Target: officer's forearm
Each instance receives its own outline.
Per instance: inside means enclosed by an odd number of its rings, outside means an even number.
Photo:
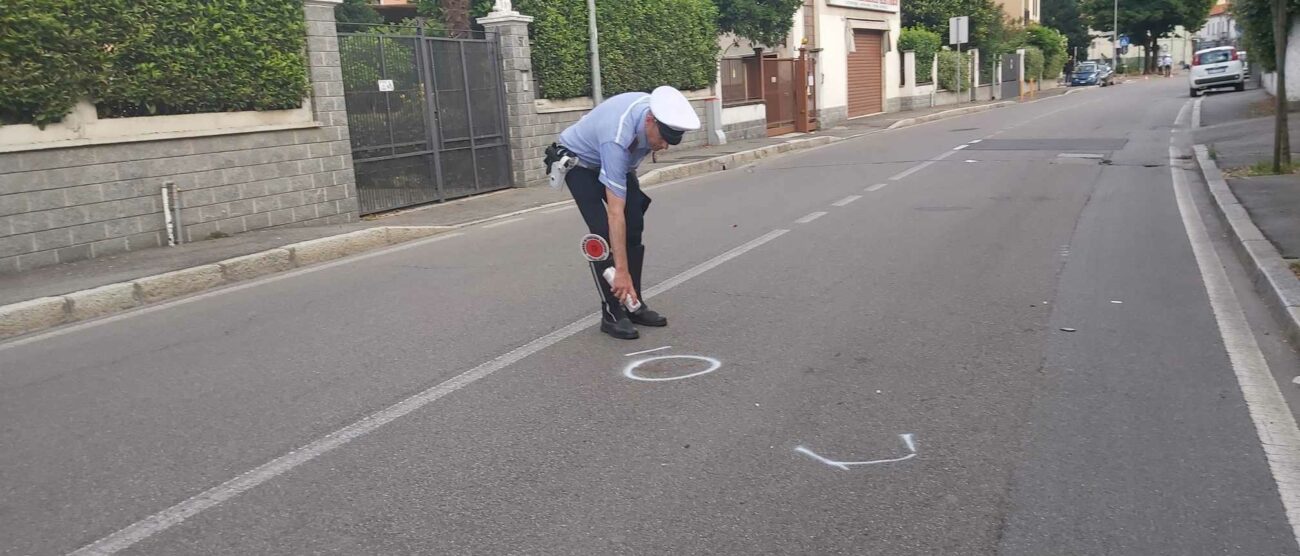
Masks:
[[[624,211],[625,201],[610,194],[606,204],[610,235],[610,245],[613,252],[615,265],[618,273],[628,273],[628,258],[626,238],[626,224]]]

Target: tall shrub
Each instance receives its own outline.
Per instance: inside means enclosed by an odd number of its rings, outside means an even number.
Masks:
[[[938,72],[939,86],[943,89],[956,92],[958,83],[957,72],[958,64],[961,63],[961,91],[969,91],[973,84],[972,72],[971,55],[966,52],[961,53],[959,58],[958,52],[945,50],[939,53],[938,60],[939,65]]]
[[[1024,72],[1026,81],[1038,81],[1045,68],[1045,58],[1041,50],[1036,47],[1026,47],[1025,51]]]
[[[622,0],[597,3],[603,92],[607,96],[629,91],[648,91],[660,85],[670,85],[683,90],[693,90],[711,86],[716,78],[718,21],[718,11],[711,0]],[[585,96],[591,94],[586,1],[582,0],[520,0],[516,5],[520,11],[535,18],[531,28],[533,69],[540,84],[539,97],[557,99]]]
[[[6,0],[0,20],[0,123],[34,123],[41,126],[61,120],[79,99],[91,99],[102,117],[298,108],[308,89],[305,49],[305,25],[301,0]]]
[[[911,51],[915,53],[916,67],[916,82],[921,83],[926,83],[930,81],[934,59],[934,55],[938,52],[943,42],[939,34],[919,26],[903,29],[900,33],[898,43],[898,49],[903,52]]]

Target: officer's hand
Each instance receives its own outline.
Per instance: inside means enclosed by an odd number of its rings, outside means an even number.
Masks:
[[[624,271],[616,271],[613,283],[611,285],[611,290],[618,300],[623,301],[630,295],[633,299],[637,299],[637,294],[629,273]]]

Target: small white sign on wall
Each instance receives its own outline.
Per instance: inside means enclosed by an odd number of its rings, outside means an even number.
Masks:
[[[394,91],[394,84],[393,80],[378,80],[378,87],[379,91],[384,92],[389,92]]]

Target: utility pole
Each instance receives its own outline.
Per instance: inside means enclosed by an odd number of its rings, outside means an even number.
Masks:
[[[1118,11],[1118,0],[1114,0],[1113,15],[1113,39],[1112,43],[1113,49],[1112,56],[1113,54],[1112,64],[1115,68],[1119,68],[1119,57],[1118,53],[1119,45],[1118,19],[1117,15]]]
[[[1291,165],[1288,122],[1288,101],[1286,87],[1286,56],[1288,36],[1287,0],[1272,0],[1273,30],[1276,62],[1275,129],[1273,171],[1278,174]]]
[[[592,92],[593,101],[596,105],[603,101],[603,97],[598,43],[597,16],[595,0],[587,0],[589,26]]]

